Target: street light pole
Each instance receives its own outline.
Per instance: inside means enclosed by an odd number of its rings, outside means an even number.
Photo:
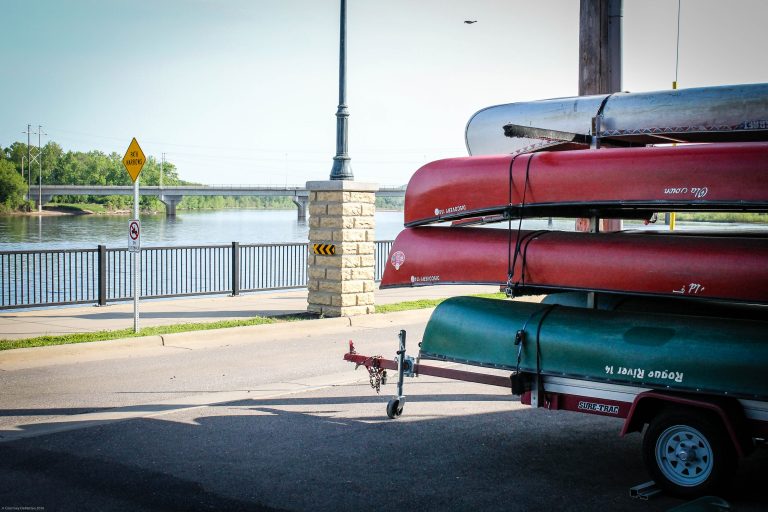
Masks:
[[[331,180],[353,180],[354,178],[350,163],[350,158],[348,154],[348,120],[349,114],[346,103],[346,0],[340,0],[340,42],[339,65],[339,102],[336,114],[337,120],[336,153],[330,177]]]

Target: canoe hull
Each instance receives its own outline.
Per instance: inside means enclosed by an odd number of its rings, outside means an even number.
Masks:
[[[381,288],[442,284],[514,284],[521,294],[553,290],[587,290],[704,299],[768,303],[768,238],[678,235],[643,232],[591,233],[544,231],[533,232],[510,230],[462,227],[421,227],[404,229],[395,240],[381,282]]]
[[[405,197],[405,226],[411,226],[519,210],[524,206],[526,216],[590,216],[599,212],[603,218],[606,211],[619,216],[621,211],[644,210],[653,211],[676,210],[768,210],[768,143],[735,143],[668,147],[609,149],[586,151],[547,152],[524,155],[492,155],[441,160],[424,165],[410,178]]]
[[[520,329],[525,331],[519,367],[520,371],[651,388],[734,396],[763,400],[768,398],[768,339],[768,323],[759,321],[703,318],[694,323],[686,316],[614,312],[468,297],[458,297],[447,300],[437,307],[427,325],[421,345],[421,357],[512,370],[518,369],[515,335]]]

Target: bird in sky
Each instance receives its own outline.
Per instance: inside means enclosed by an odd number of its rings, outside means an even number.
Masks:
[[[464,20],[464,23],[467,24],[472,24],[477,22],[477,20]]]

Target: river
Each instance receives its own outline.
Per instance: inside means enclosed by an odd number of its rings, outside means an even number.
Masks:
[[[217,210],[182,211],[174,218],[167,218],[164,214],[154,215],[141,215],[143,246],[168,246],[226,244],[236,241],[242,244],[304,242],[308,239],[308,222],[298,221],[296,210],[227,209]],[[37,217],[31,216],[0,216],[0,250],[21,250],[90,248],[100,244],[118,248],[127,246],[129,217],[116,215],[58,215]],[[402,228],[403,212],[379,211],[376,215],[376,240],[392,240]]]
[[[307,221],[298,221],[295,210],[228,209],[222,210],[181,211],[176,218],[168,218],[163,214],[142,216],[142,246],[166,246],[226,244],[236,241],[242,244],[269,243],[307,242],[308,226]],[[92,248],[100,244],[118,248],[127,246],[128,217],[116,215],[58,215],[54,216],[0,216],[0,250],[26,250]],[[403,228],[403,211],[377,211],[376,216],[376,240],[393,240]],[[756,231],[768,231],[768,225],[760,224],[700,223],[678,223],[678,230]],[[523,229],[542,229],[573,230],[574,219],[554,219],[551,227],[546,219],[525,219],[522,225]],[[661,223],[644,226],[641,222],[625,221],[626,229],[669,229]],[[496,224],[496,228],[507,224]]]

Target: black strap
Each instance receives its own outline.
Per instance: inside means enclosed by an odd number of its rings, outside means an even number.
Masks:
[[[526,330],[531,320],[541,313],[541,317],[538,322],[536,333],[536,368],[537,374],[541,372],[540,365],[540,334],[543,323],[546,318],[558,305],[556,304],[551,304],[542,309],[538,309],[528,316],[521,329],[516,332],[515,337],[515,345],[518,345],[518,349],[516,367],[516,373],[519,374],[521,361],[522,350],[526,340]]]
[[[508,296],[515,297],[516,288],[516,284],[513,284],[514,273],[521,242],[521,227],[524,216],[524,212],[527,192],[529,181],[529,176],[531,163],[537,154],[531,154],[527,162],[522,200],[519,207],[519,220],[514,255],[510,256],[512,247],[511,240],[511,215],[509,221],[508,230],[509,234],[508,239],[508,271],[506,292]],[[510,205],[512,204],[513,188],[513,183],[512,165],[510,165],[510,191],[509,195]]]
[[[540,335],[543,323],[546,318],[558,305],[556,304],[552,304],[544,311],[540,320],[537,327],[536,338],[536,353],[537,377],[541,372],[541,360],[540,339]]]

